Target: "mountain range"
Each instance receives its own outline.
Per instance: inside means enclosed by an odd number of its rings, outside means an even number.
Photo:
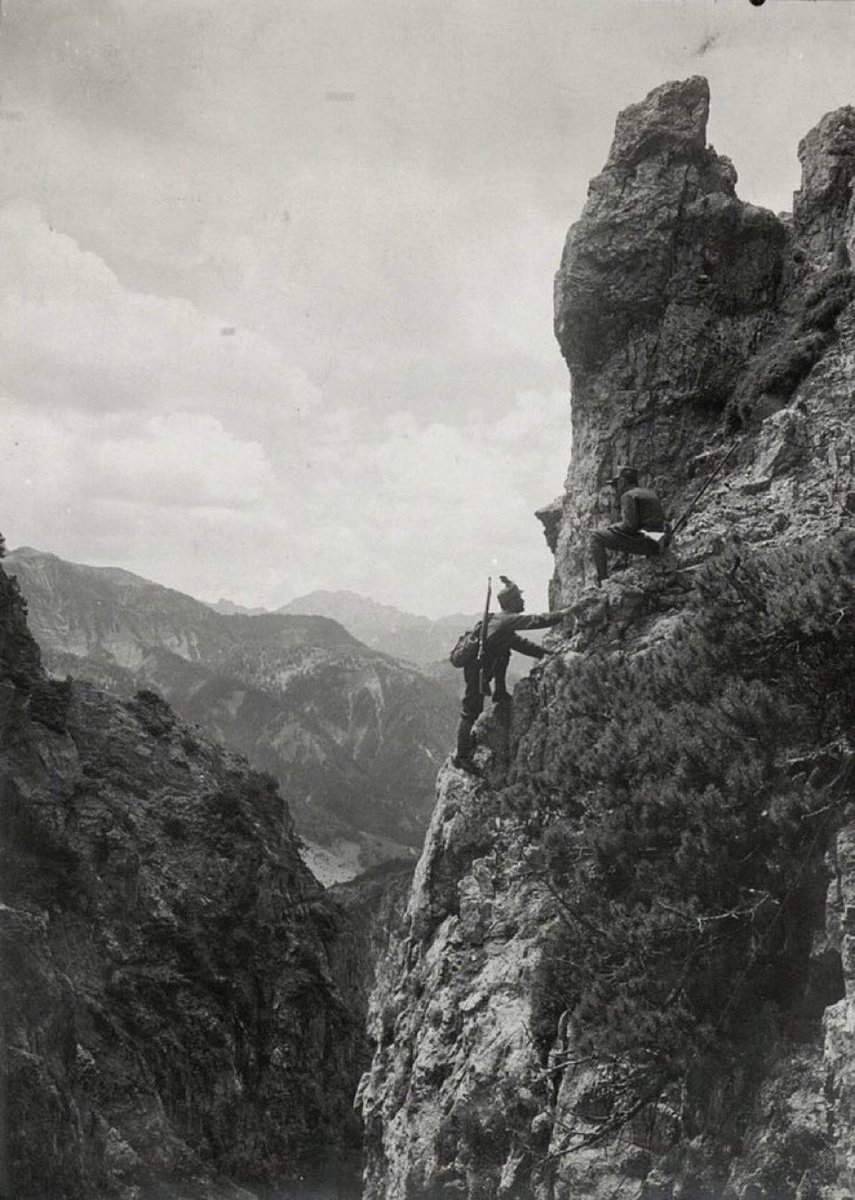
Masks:
[[[318,590],[294,599],[275,610],[281,614],[309,614],[328,617],[336,621],[366,645],[421,666],[426,666],[447,661],[449,652],[460,633],[471,626],[480,618],[480,614],[454,614],[435,619],[402,611],[393,606],[382,604],[348,590]]]
[[[425,675],[440,684],[454,699],[458,699],[462,684],[461,673],[450,665],[448,656],[459,635],[480,620],[481,613],[456,613],[433,619],[407,612],[348,590],[317,590],[294,599],[274,610],[280,614],[324,616],[336,621],[366,645],[417,665]],[[514,654],[508,672],[508,680],[512,684],[526,677],[533,661]],[[264,609],[246,607],[221,598],[212,607],[220,613],[252,615],[263,613]],[[526,634],[530,639],[538,642],[542,639],[539,630]]]
[[[481,619],[481,614],[453,614],[434,619],[409,613],[346,590],[340,591],[319,590],[293,600],[277,609],[279,613],[310,614],[328,617],[338,622],[365,644],[416,664],[424,674],[439,684],[457,701],[462,685],[461,672],[450,665],[448,656],[460,634]],[[508,682],[512,685],[527,675],[534,660],[518,655],[512,655],[507,675]],[[525,635],[538,643],[542,635],[538,630]],[[495,600],[491,607],[495,611]]]
[[[19,548],[6,556],[6,572],[16,575],[29,609],[29,622],[50,673],[88,679],[125,697],[142,688],[156,690],[183,715],[277,779],[307,846],[306,858],[325,883],[352,876],[373,863],[396,857],[412,857],[420,846],[432,806],[435,772],[450,748],[456,711],[446,691],[415,668],[361,642],[338,623],[323,615],[279,612],[256,614],[218,612],[209,605],[120,569],[74,564],[31,548]]]

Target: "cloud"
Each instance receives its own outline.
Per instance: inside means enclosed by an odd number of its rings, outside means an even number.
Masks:
[[[498,564],[540,599],[552,562],[531,510],[558,493],[570,454],[566,374],[551,333],[550,292],[566,226],[580,214],[588,180],[604,162],[618,109],[664,80],[695,72],[701,37],[719,38],[703,60],[712,84],[712,139],[737,162],[749,199],[783,208],[798,177],[794,138],[825,110],[851,99],[847,5],[779,5],[773,22],[744,7],[549,0],[534,6],[497,0],[486,23],[481,6],[335,0],[251,0],[229,5],[217,0],[6,0],[3,6],[4,69],[0,227],[0,383],[8,438],[0,447],[0,526],[11,542],[27,541],[81,561],[114,562],[194,593],[273,605],[311,587],[350,587],[423,612],[478,606],[484,576]],[[355,94],[348,104],[328,102],[329,91]]]
[[[251,509],[263,502],[274,483],[274,472],[259,443],[233,439],[214,416],[192,413],[173,413],[122,423],[122,429],[101,428],[99,438],[80,448],[80,474],[89,496],[127,503],[179,508]]]
[[[42,413],[3,395],[5,440],[0,458],[0,502],[7,514],[50,508],[61,503],[72,509],[110,509],[116,514],[134,509],[180,510],[169,515],[173,524],[192,524],[194,510],[249,512],[265,504],[275,488],[275,474],[260,444],[231,437],[216,418],[203,414],[114,415],[107,419],[67,410]]]
[[[310,586],[351,586],[421,608],[456,607],[474,558],[487,559],[500,545],[525,559],[525,541],[540,545],[530,510],[552,495],[567,458],[555,425],[567,419],[566,397],[531,390],[490,411],[477,401],[454,421],[425,418],[403,408],[386,417],[362,404],[326,406],[304,372],[286,365],[268,340],[230,325],[178,298],[136,293],[125,286],[103,260],[48,224],[33,205],[15,203],[0,210],[0,383],[9,420],[0,491],[9,541],[30,542],[70,557],[119,563],[180,588],[251,597],[272,605]],[[215,548],[225,538],[232,548],[228,569]],[[375,370],[389,372],[381,347]]]
[[[466,605],[465,596],[476,597],[495,564],[524,581],[531,595],[545,602],[545,582],[551,572],[551,559],[533,512],[554,496],[565,473],[570,451],[569,402],[564,388],[547,393],[525,392],[518,394],[509,410],[490,419],[473,418],[461,426],[422,420],[404,411],[388,417],[368,442],[353,444],[347,419],[320,446],[319,468],[326,485],[319,490],[329,518],[317,524],[316,558],[329,576],[362,593],[398,598],[394,601],[416,611],[444,612]]]
[[[51,228],[32,205],[12,203],[0,211],[0,384],[22,401],[92,412],[205,410],[231,421],[249,399],[260,420],[274,420],[318,402],[318,392],[303,372],[285,363],[277,349],[256,333],[239,329],[228,340],[222,337],[223,320],[200,313],[188,300],[136,293],[123,286],[108,266],[94,253],[82,251],[73,239]]]
[[[214,417],[192,413],[97,416],[76,412],[44,414],[5,396],[9,437],[0,456],[0,526],[11,545],[29,543],[79,561],[119,565],[209,600],[221,595],[274,607],[292,596],[319,587],[349,587],[417,611],[445,612],[467,606],[495,565],[519,577],[534,602],[545,603],[544,585],[552,564],[532,511],[553,495],[569,454],[569,416],[566,394],[520,393],[511,410],[486,426],[475,419],[462,427],[420,420],[404,412],[372,425],[353,411],[316,412],[282,452],[231,436]]]

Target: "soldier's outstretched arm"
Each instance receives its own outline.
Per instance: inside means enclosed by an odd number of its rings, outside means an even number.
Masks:
[[[514,634],[510,642],[510,646],[513,650],[533,658],[540,659],[544,657],[547,653],[546,649],[538,644],[533,642],[518,635]]]
[[[553,612],[538,614],[534,613],[530,614],[524,613],[514,614],[503,621],[504,629],[512,631],[547,628],[558,624],[570,615],[570,608],[557,610]]]

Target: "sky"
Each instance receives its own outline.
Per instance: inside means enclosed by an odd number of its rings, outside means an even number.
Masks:
[[[618,111],[666,80],[706,74],[713,92],[708,140],[735,162],[742,199],[787,211],[799,181],[798,142],[826,111],[854,101],[855,0],[576,0],[3,0],[0,37],[0,525],[9,547],[27,544],[77,562],[120,566],[192,595],[272,608],[316,588],[351,590],[427,616],[480,610],[486,576],[501,571],[521,583],[530,608],[545,607],[552,561],[534,511],[561,493],[571,453],[569,379],[552,334],[552,282],[568,227],[581,213],[589,180],[603,168]]]

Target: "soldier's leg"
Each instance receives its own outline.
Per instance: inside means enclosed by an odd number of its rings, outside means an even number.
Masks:
[[[607,549],[617,553],[651,557],[659,553],[655,543],[642,535],[627,534],[617,529],[598,529],[591,534],[591,543],[595,564],[597,568],[598,584],[608,577],[607,558]]]
[[[642,535],[635,537],[628,535],[624,535],[625,541],[625,553],[647,557],[655,557],[659,555],[660,551],[660,545],[655,541]]]
[[[483,698],[480,688],[480,673],[476,665],[474,669],[466,668],[465,680],[466,684],[466,690],[462,701],[457,736],[457,744],[456,755],[457,759],[469,760],[472,751],[471,736],[471,730],[477,718],[483,710]]]
[[[471,739],[471,731],[478,714],[472,715],[461,713],[460,720],[458,726],[456,745],[456,756],[460,759],[467,759],[471,757],[472,746]]]
[[[596,570],[598,584],[602,583],[608,576],[608,569],[606,548],[609,543],[609,530],[596,530],[592,533],[590,542],[592,554]]]
[[[510,696],[507,689],[506,682],[506,673],[509,663],[509,655],[497,661],[497,663],[494,671],[492,692],[495,705],[507,705],[510,701]]]

